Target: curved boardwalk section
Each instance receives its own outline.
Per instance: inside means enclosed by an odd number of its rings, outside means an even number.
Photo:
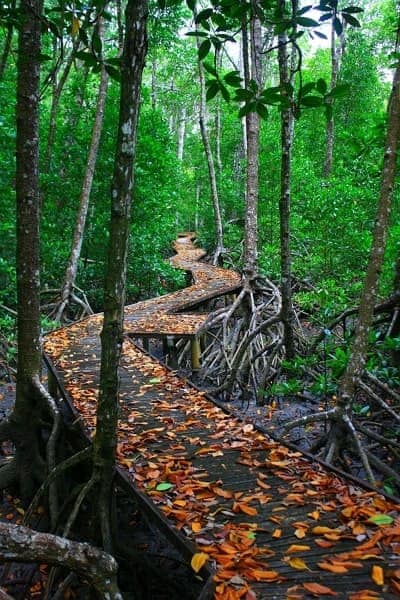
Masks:
[[[195,551],[194,567],[200,566],[204,561],[215,570],[214,589],[209,596],[221,600],[337,598],[351,600],[395,599],[400,596],[400,507],[375,492],[365,490],[260,433],[253,425],[226,413],[203,394],[137,347],[127,335],[124,345],[121,369],[121,408],[117,457],[119,472],[161,525],[168,528],[170,538],[189,556]],[[203,252],[195,247],[189,234],[176,241],[175,266],[192,271],[194,284],[184,290],[125,308],[127,333],[161,335],[181,333],[182,316],[178,311],[191,309],[202,301],[236,289],[240,284],[239,275],[199,262]],[[65,399],[71,402],[82,418],[86,431],[90,434],[94,430],[99,371],[101,315],[96,315],[46,336],[45,350],[54,368]],[[191,313],[185,320],[191,336],[203,325],[206,316]]]

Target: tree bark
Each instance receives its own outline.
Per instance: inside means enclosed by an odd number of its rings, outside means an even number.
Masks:
[[[21,496],[26,499],[32,495],[35,487],[43,475],[44,464],[39,451],[38,403],[33,380],[39,377],[41,364],[40,313],[39,293],[40,289],[39,228],[40,217],[39,200],[39,100],[42,0],[21,0],[20,6],[21,18],[18,43],[17,105],[16,110],[17,130],[16,151],[17,273],[17,297],[18,301],[17,334],[18,349],[16,399],[15,408],[9,420],[11,435],[16,447],[15,459],[0,471],[0,485],[4,487],[18,481]]]
[[[245,278],[249,281],[253,280],[258,272],[258,204],[259,182],[259,144],[260,116],[255,112],[251,112],[246,115],[246,156],[247,160],[246,181],[245,229],[244,246],[244,260],[243,271]],[[258,62],[258,47],[262,46],[259,37],[261,33],[261,26],[257,17],[252,15],[250,25],[250,49],[249,47],[247,29],[246,25],[242,25],[243,68],[246,87],[251,77],[259,85],[261,75],[261,69]],[[251,67],[251,75],[249,56],[252,56]]]
[[[100,482],[98,505],[104,549],[108,551],[111,547],[111,536],[109,526],[109,502],[114,464],[117,435],[118,403],[118,370],[123,338],[123,314],[125,298],[126,277],[134,162],[142,75],[147,48],[147,34],[146,29],[148,10],[148,0],[128,0],[125,16],[126,24],[124,46],[121,64],[121,83],[119,120],[113,180],[111,194],[111,223],[104,297],[104,317],[101,340],[102,349],[96,435],[94,441],[94,475]]]
[[[9,523],[0,523],[0,556],[2,561],[13,562],[44,562],[49,564],[65,566],[72,570],[76,571],[89,580],[101,598],[105,600],[122,600],[122,596],[119,591],[116,578],[117,564],[112,556],[86,543],[80,543],[47,533],[38,532],[23,526],[19,526]]]
[[[344,30],[339,39],[336,43],[336,34],[332,21],[331,28],[331,72],[330,91],[337,85],[341,60],[343,56],[345,43]],[[330,176],[333,165],[334,139],[335,135],[333,111],[327,119],[326,128],[326,142],[325,157],[323,171],[323,175],[326,179]],[[333,99],[330,99],[329,103],[332,108],[333,105]],[[346,27],[344,23],[342,27]]]
[[[278,36],[278,55],[280,83],[290,104],[288,108],[281,110],[281,173],[279,210],[280,216],[280,252],[282,308],[281,316],[284,327],[284,340],[285,354],[287,359],[293,358],[295,354],[294,335],[294,312],[292,302],[290,231],[291,199],[291,167],[294,126],[294,118],[292,106],[292,95],[288,89],[288,84],[292,84],[292,78],[291,67],[292,61],[289,56],[288,47],[288,37],[285,32]],[[283,19],[284,14],[285,0],[280,0],[280,12]],[[297,1],[293,6],[293,14],[297,9]]]
[[[86,168],[81,190],[79,208],[74,230],[70,254],[66,270],[64,281],[61,292],[61,298],[55,318],[56,321],[61,322],[64,314],[69,304],[76,278],[83,240],[89,203],[102,129],[109,77],[103,65],[102,67],[96,108],[95,121],[93,127],[91,140]],[[100,17],[98,27],[99,38],[103,39],[102,20]]]
[[[178,160],[183,161],[184,145],[185,138],[186,122],[186,107],[183,107],[180,112],[179,124],[178,129],[178,137],[177,156]]]
[[[223,241],[223,228],[221,211],[217,185],[215,166],[210,143],[207,126],[206,95],[205,77],[204,68],[200,59],[198,63],[200,90],[200,99],[199,120],[202,139],[208,169],[210,188],[212,204],[213,205],[216,246],[213,256],[213,264],[217,264],[219,258],[224,248]]]
[[[395,71],[389,103],[387,129],[380,193],[377,210],[373,239],[365,281],[361,297],[359,312],[352,349],[348,365],[340,386],[340,395],[345,398],[353,399],[356,383],[363,373],[368,347],[368,337],[372,321],[374,308],[378,289],[379,277],[382,267],[389,226],[389,221],[396,171],[396,163],[400,130],[400,64]]]

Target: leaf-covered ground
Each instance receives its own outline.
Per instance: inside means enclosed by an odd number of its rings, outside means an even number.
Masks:
[[[204,395],[125,339],[121,369],[121,410],[117,456],[118,464],[135,487],[151,500],[155,513],[166,517],[179,542],[183,537],[196,545],[191,567],[205,577],[202,566],[207,562],[215,571],[215,598],[221,600],[264,598],[286,598],[290,599],[336,597],[351,600],[367,600],[398,597],[400,593],[400,507],[375,492],[367,491],[337,476],[257,431],[253,425],[227,414]],[[45,350],[55,365],[66,394],[82,417],[88,435],[94,432],[99,369],[101,314],[53,333],[46,338]],[[136,317],[147,319],[151,328],[157,329],[157,315],[162,312],[187,308],[214,294],[216,287],[222,289],[220,269],[216,270],[217,283],[212,280],[212,267],[201,267],[202,281],[178,293],[127,308],[127,329],[134,331]],[[185,252],[181,267],[188,269],[199,256],[198,250],[192,257]],[[237,280],[229,272],[227,285],[237,286]]]

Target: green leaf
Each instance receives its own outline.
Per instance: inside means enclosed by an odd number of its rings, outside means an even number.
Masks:
[[[367,521],[372,523],[376,525],[390,525],[394,522],[394,518],[389,515],[383,514],[376,514],[372,516],[371,516]]]
[[[323,102],[323,98],[322,97],[313,95],[314,96],[307,96],[303,98],[301,98],[301,103],[303,106],[310,107],[317,107],[321,106]]]
[[[211,42],[209,39],[205,39],[201,44],[198,49],[198,57],[201,62],[205,57],[206,57],[209,52],[211,48]]]
[[[332,98],[336,98],[343,97],[347,95],[350,89],[350,88],[349,84],[339,84],[333,88],[329,93],[328,96]]]
[[[315,82],[307,82],[301,89],[301,96],[303,96],[307,95],[310,91],[314,90],[316,86]]]
[[[257,113],[262,119],[267,120],[268,116],[268,110],[266,106],[261,102],[257,102],[256,107],[256,111]]]
[[[329,20],[333,17],[333,13],[331,12],[323,14],[319,19],[320,24],[321,23]]]
[[[186,0],[187,5],[189,9],[193,11],[195,8],[196,4],[196,0]]]
[[[230,95],[226,87],[220,82],[219,83],[219,89],[221,93],[222,96],[226,102],[230,102]]]
[[[200,23],[209,19],[213,13],[213,9],[212,8],[208,8],[203,10],[196,16],[195,23]]]
[[[207,103],[209,101],[216,96],[220,89],[219,83],[215,80],[212,80],[207,90],[206,95],[206,99]]]
[[[229,85],[235,87],[239,86],[241,83],[242,79],[239,72],[235,70],[228,73],[224,76],[224,81]]]
[[[326,40],[328,39],[326,35],[324,33],[317,31],[315,31],[312,33],[322,39]]]
[[[318,22],[313,19],[306,17],[298,17],[294,20],[296,21],[298,25],[305,27],[317,27],[319,26],[319,22]]]
[[[361,27],[361,25],[359,21],[356,18],[349,14],[343,12],[342,15],[343,19],[350,25],[354,27]]]
[[[338,17],[334,17],[333,22],[333,26],[336,34],[339,36],[342,34],[343,30],[343,26],[341,22]]]
[[[243,102],[247,102],[253,98],[254,96],[253,92],[249,90],[242,88],[240,88],[235,90],[235,101]]]
[[[217,72],[215,68],[213,66],[206,62],[203,62],[204,69],[209,73],[215,77],[217,77]]]
[[[151,379],[150,378],[149,383],[154,384],[160,383],[161,380],[159,380],[161,379],[156,377]]]
[[[161,482],[163,483],[158,484],[155,489],[158,491],[166,491],[170,490],[173,486],[171,483],[165,482]]]
[[[348,14],[359,13],[364,12],[364,9],[360,7],[356,6],[351,6],[349,7],[343,8],[341,12],[344,13],[350,13]]]
[[[297,15],[301,15],[305,13],[312,8],[312,5],[306,5],[297,11]]]
[[[105,69],[111,78],[118,82],[122,81],[121,80],[121,75],[120,70],[106,63],[104,66]]]
[[[99,55],[101,54],[102,50],[102,41],[100,37],[96,31],[93,33],[92,40],[92,47],[95,53]]]
[[[238,114],[239,118],[243,118],[241,117],[245,116],[254,110],[256,106],[256,102],[254,101],[253,101],[246,104],[239,110]]]
[[[317,82],[316,87],[317,90],[320,94],[325,95],[327,92],[328,87],[326,82],[324,79],[320,78]]]

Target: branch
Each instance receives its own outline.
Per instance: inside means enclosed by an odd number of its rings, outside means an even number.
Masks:
[[[44,562],[49,564],[66,566],[70,569],[79,573],[88,579],[103,600],[123,600],[118,588],[116,577],[118,567],[114,557],[86,543],[76,542],[47,533],[41,533],[25,527],[7,523],[0,523],[0,556],[2,560],[9,562],[13,561],[22,562]]]

